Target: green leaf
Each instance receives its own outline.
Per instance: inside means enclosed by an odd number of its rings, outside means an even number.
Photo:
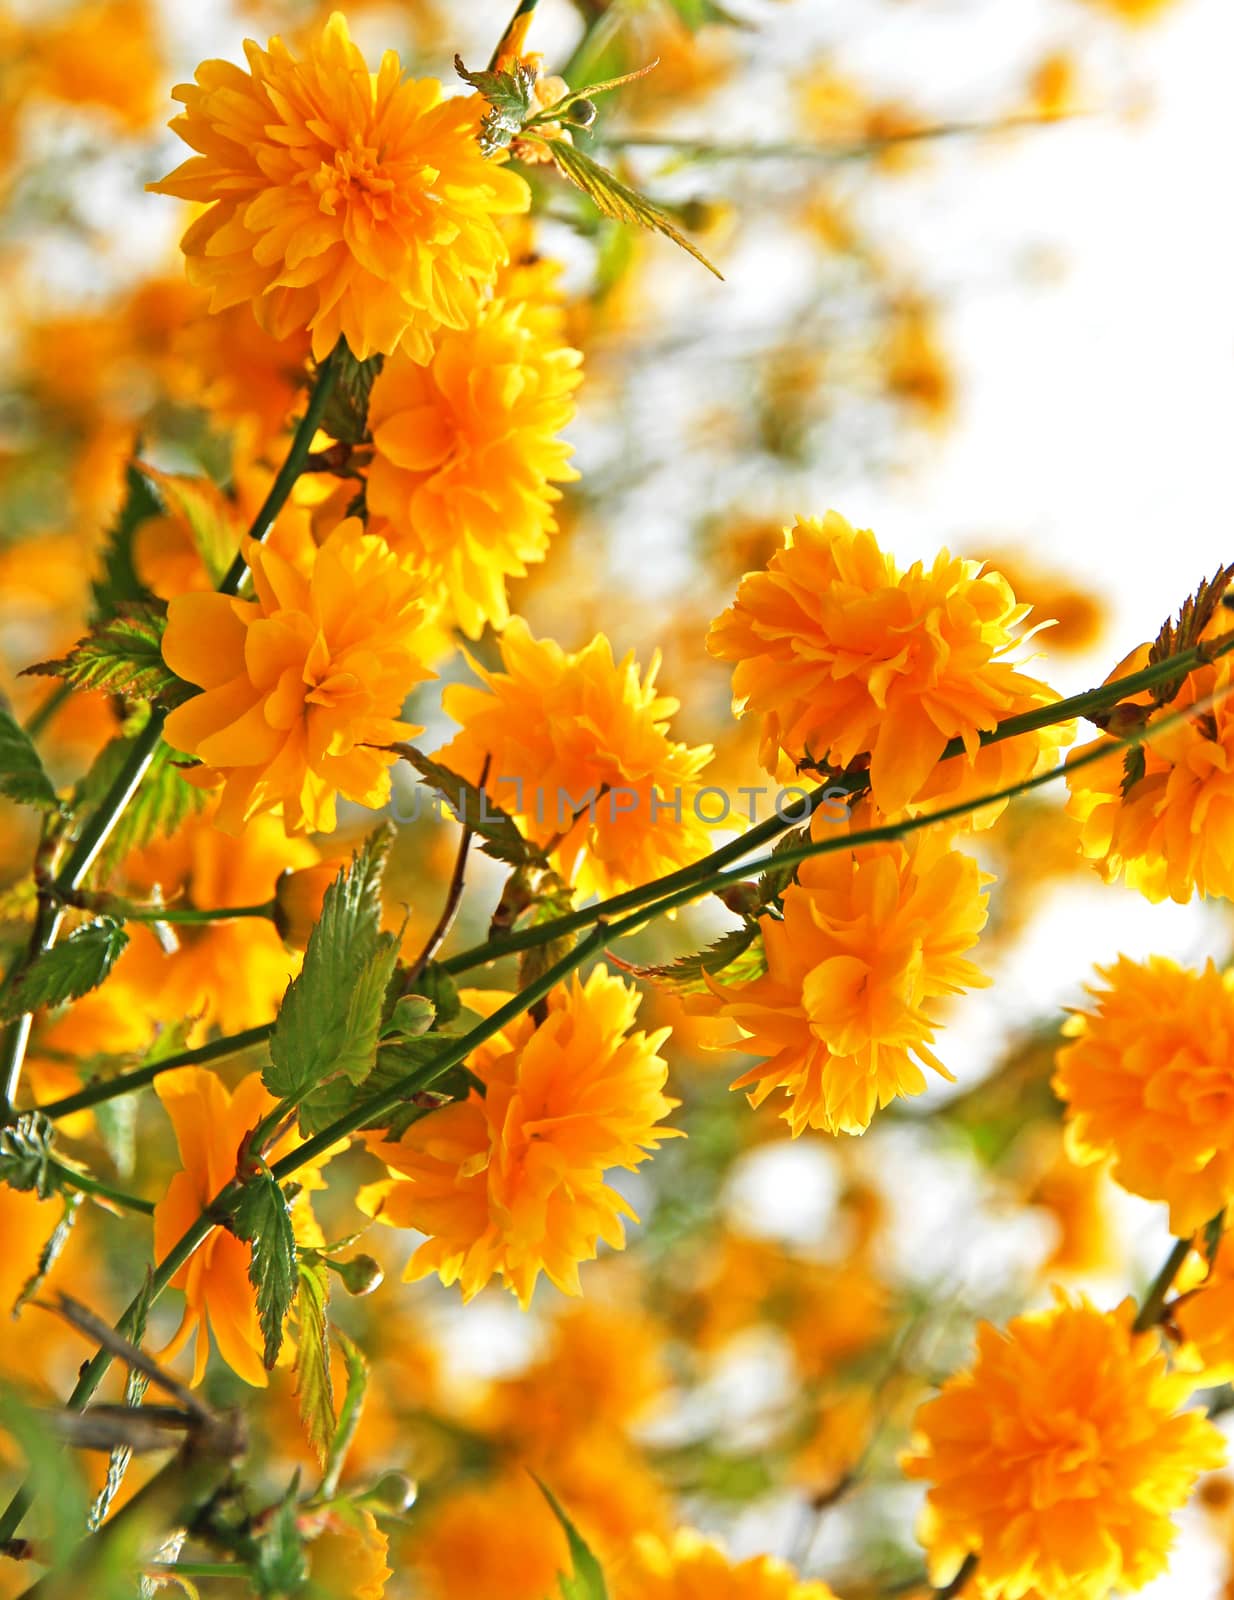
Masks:
[[[361,1094],[365,1100],[390,1089],[421,1067],[429,1067],[447,1048],[449,1040],[436,1032],[398,1044],[382,1046],[373,1069],[364,1082]],[[354,1085],[347,1078],[335,1077],[317,1087],[300,1106],[300,1127],[306,1135],[320,1131],[348,1112],[360,1097]],[[396,1108],[364,1125],[369,1128],[387,1128],[402,1115],[401,1108]]]
[[[329,1273],[325,1260],[305,1252],[297,1262],[298,1284],[297,1298],[298,1330],[295,1369],[295,1383],[300,1415],[309,1441],[323,1467],[327,1461],[336,1425],[330,1363],[328,1332]]]
[[[125,1444],[115,1444],[110,1451],[106,1477],[89,1511],[87,1525],[90,1531],[96,1531],[106,1520],[132,1460],[132,1450]],[[134,1315],[123,1331],[134,1345],[140,1346],[145,1334],[152,1295],[152,1273],[149,1269],[141,1292],[135,1303]],[[125,1384],[124,1403],[133,1408],[141,1405],[149,1385],[148,1375],[131,1367]]]
[[[669,0],[670,6],[693,33],[709,23],[722,23],[737,28],[748,29],[754,26],[750,21],[735,14],[713,0]]]
[[[91,589],[93,602],[91,620],[95,622],[109,618],[123,604],[152,598],[137,576],[133,560],[133,542],[137,529],[146,520],[163,514],[164,507],[150,484],[135,463],[129,462],[125,475],[125,498],[116,521],[104,540],[102,569],[92,582]]]
[[[0,1181],[13,1189],[36,1192],[40,1199],[48,1198],[58,1187],[52,1151],[55,1135],[55,1125],[43,1113],[32,1110],[23,1112],[10,1124],[0,1129]]]
[[[765,906],[779,900],[794,879],[798,865],[794,863],[786,866],[774,864],[765,869],[757,881],[758,904]],[[809,830],[808,826],[790,830],[779,839],[773,848],[773,857],[789,851],[801,845],[808,837]]]
[[[83,1197],[76,1192],[63,1195],[63,1212],[41,1250],[34,1270],[23,1284],[12,1309],[13,1315],[17,1315],[31,1299],[40,1292],[52,1268],[62,1252],[71,1234]]]
[[[1221,568],[1184,602],[1176,620],[1165,621],[1149,653],[1148,661],[1151,665],[1192,648],[1199,643],[1205,629],[1214,616],[1234,578],[1234,563]],[[1151,691],[1155,705],[1164,705],[1174,698],[1185,679],[1185,673],[1158,684]]]
[[[456,818],[484,841],[482,848],[485,853],[512,866],[534,865],[547,866],[546,858],[538,846],[524,838],[513,818],[495,804],[489,796],[467,780],[431,759],[412,744],[396,743],[389,747],[412,765],[430,787],[443,796]]]
[[[178,678],[165,664],[162,654],[162,640],[166,625],[166,608],[160,603],[133,603],[122,605],[92,633],[80,640],[65,658],[39,663],[24,670],[23,676],[56,676],[78,691],[99,691],[126,698],[151,701],[170,708],[198,694],[198,689]]]
[[[572,1566],[572,1575],[559,1574],[559,1584],[562,1600],[608,1600],[608,1592],[602,1570],[596,1558],[572,1521],[544,1482],[536,1477],[537,1484],[566,1535]]]
[[[270,1044],[270,1063],[262,1077],[273,1095],[299,1102],[325,1078],[345,1077],[355,1084],[365,1080],[374,1067],[382,1027],[386,996],[398,956],[399,942],[396,935],[381,933],[381,883],[392,835],[388,827],[376,831],[326,891],[320,918],[311,933],[300,975],[289,985],[278,1014]]]
[[[37,956],[0,998],[0,1019],[9,1019],[26,1012],[57,1005],[80,996],[102,983],[128,942],[128,937],[120,923],[103,919],[82,926],[48,950]]]
[[[0,705],[0,794],[13,801],[52,813],[63,813],[64,809],[46,772],[33,742],[7,709]]]
[[[481,149],[487,155],[508,146],[515,135],[520,132],[531,111],[535,76],[535,69],[518,60],[511,71],[486,70],[470,72],[457,54],[454,63],[457,74],[488,101],[490,108],[481,125],[480,138]]]
[[[1143,744],[1128,747],[1124,754],[1123,773],[1120,789],[1121,798],[1126,799],[1132,788],[1146,775],[1146,752]]]
[[[210,478],[167,473],[139,461],[137,466],[161,498],[166,510],[186,525],[212,585],[216,587],[228,569],[239,547],[244,529],[238,508]]]
[[[707,991],[706,977],[723,975],[727,983],[747,982],[767,970],[757,923],[751,922],[730,930],[705,949],[663,965],[631,968],[632,975],[656,982],[682,993]]]
[[[263,1524],[261,1534],[255,1541],[249,1565],[253,1588],[266,1600],[281,1600],[299,1593],[307,1583],[309,1570],[298,1522],[299,1471],[297,1471],[276,1511]]]
[[[372,385],[382,369],[385,357],[377,355],[358,362],[344,342],[336,349],[334,360],[338,373],[321,422],[322,429],[332,438],[346,444],[355,445],[365,442],[369,438],[368,413]]]
[[[1204,1229],[1204,1250],[1210,1273],[1215,1265],[1225,1230],[1226,1210],[1224,1208],[1209,1220]]]
[[[287,1198],[263,1162],[258,1174],[245,1184],[231,1226],[237,1236],[250,1244],[249,1278],[256,1292],[258,1316],[264,1339],[264,1362],[268,1370],[274,1368],[282,1342],[284,1323],[295,1296],[297,1277],[297,1253]]]
[[[368,1385],[369,1365],[361,1350],[341,1329],[336,1328],[332,1331],[344,1358],[346,1370],[346,1389],[329,1448],[323,1486],[331,1494],[341,1479],[349,1450],[359,1424]]]
[[[172,833],[189,815],[201,812],[210,800],[207,792],[188,782],[182,770],[185,758],[160,742],[136,791],[101,850],[96,871],[104,876],[131,851],[142,847],[156,837]],[[72,803],[75,811],[92,809],[104,797],[128,756],[134,738],[148,715],[148,708],[142,706],[122,735],[108,742],[75,792]]]
[[[557,101],[537,112],[530,125],[561,120],[566,112],[580,101],[592,99],[596,96],[645,77],[653,71],[658,64],[658,59],[639,67],[605,80],[590,83],[569,92]]]
[[[604,216],[635,224],[663,234],[698,260],[719,279],[723,274],[675,226],[662,210],[572,144],[562,139],[541,140],[561,174],[586,194]]]

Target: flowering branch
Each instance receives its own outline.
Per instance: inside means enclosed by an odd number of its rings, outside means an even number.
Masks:
[[[53,947],[63,922],[65,901],[79,889],[148,770],[161,741],[165,713],[152,706],[148,722],[134,740],[127,758],[106,794],[84,826],[62,869],[40,897],[28,948],[7,975],[6,983],[12,983],[41,955]],[[339,358],[337,346],[319,366],[306,409],[295,431],[288,454],[250,528],[248,538],[259,543],[265,539],[303,467],[337,377]],[[0,1050],[0,1124],[11,1119],[34,1016],[25,1011],[10,1024]],[[248,576],[248,565],[239,552],[219,586],[221,594],[237,594]]]
[[[623,892],[596,904],[471,947],[440,963],[452,975],[548,942],[638,906],[648,904],[691,884],[715,885],[717,869],[741,859],[810,817],[827,796],[826,787],[820,786],[708,856],[652,883]],[[1125,699],[1210,662],[1234,650],[1234,630],[1216,639],[1163,659],[1125,677],[1004,720],[979,736],[982,748],[1076,718],[1102,717]],[[832,788],[844,785],[855,799],[868,785],[867,775],[861,773],[828,780]],[[1021,786],[965,806],[957,815],[1023,791]],[[939,760],[963,754],[963,741],[951,740]],[[1050,782],[1062,773],[1061,768],[1030,783]],[[845,836],[849,842],[876,842],[863,834]],[[745,873],[766,864],[763,859],[746,862]],[[776,862],[787,865],[791,857],[782,854]],[[953,812],[933,812],[935,821]],[[1080,758],[1068,763],[1073,770],[1081,763]],[[1102,757],[1115,746],[1102,746]]]

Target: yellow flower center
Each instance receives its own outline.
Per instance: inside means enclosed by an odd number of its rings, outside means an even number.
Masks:
[[[399,170],[393,174],[385,161],[385,149],[366,143],[359,132],[351,135],[346,147],[335,150],[332,160],[322,160],[316,172],[308,175],[308,182],[323,212],[334,217],[339,207],[365,209],[374,222],[388,221],[399,208],[400,195],[410,180],[427,190],[438,176],[436,170],[422,163],[399,162]]]

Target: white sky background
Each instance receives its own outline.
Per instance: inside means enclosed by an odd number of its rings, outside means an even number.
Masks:
[[[828,44],[858,81],[944,118],[994,115],[1013,101],[1026,71],[1046,49],[1069,43],[1094,67],[1094,99],[1107,88],[1144,101],[1141,116],[1103,116],[986,145],[938,148],[920,173],[874,185],[874,216],[892,253],[902,253],[944,306],[943,341],[958,370],[957,420],[944,434],[921,436],[900,472],[816,471],[796,490],[803,513],[834,506],[906,562],[948,543],[976,555],[984,545],[1016,545],[1088,582],[1112,609],[1111,626],[1094,654],[1049,665],[1050,680],[1067,693],[1097,681],[1234,550],[1234,211],[1230,199],[1230,72],[1234,54],[1234,0],[1183,0],[1158,23],[1132,33],[1075,0],[747,0],[767,22],[769,52],[810,56]],[[1010,1023],[1075,999],[1077,982],[1095,962],[1156,951],[1189,960],[1224,950],[1227,926],[1210,910],[1149,904],[1096,884],[1060,890],[988,991],[967,998],[939,1049],[962,1082],[985,1069]],[[181,72],[205,54],[237,55],[244,30],[219,0],[164,0]],[[689,277],[689,294],[739,321],[777,292],[776,274],[792,263],[753,250],[732,263],[726,286]],[[1219,1600],[1214,1553],[1198,1538],[1183,1543],[1173,1576],[1149,1592],[1158,1600]],[[632,536],[651,585],[672,565],[672,506],[649,506]],[[508,0],[454,0],[464,45],[478,57],[509,16]],[[146,199],[124,247],[131,256],[175,228],[172,203]],[[547,51],[571,29],[563,0],[543,0],[535,43]],[[775,113],[751,104],[734,107],[735,137],[776,136]],[[389,41],[371,12],[354,29],[370,53]],[[1163,1237],[1154,1226],[1142,1240],[1142,1261],[1156,1265]]]

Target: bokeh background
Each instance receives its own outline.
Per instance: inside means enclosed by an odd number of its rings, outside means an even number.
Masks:
[[[574,85],[660,57],[656,72],[604,106],[594,148],[672,211],[725,274],[720,284],[666,241],[605,223],[561,185],[544,185],[533,248],[557,262],[571,337],[585,353],[572,485],[549,562],[513,592],[535,629],[575,648],[599,628],[645,661],[659,648],[681,738],[715,741],[726,782],[755,781],[752,737],[727,717],[728,674],[704,656],[704,629],[794,516],[837,509],[907,563],[945,546],[995,563],[1058,626],[1038,636],[1036,670],[1065,694],[1097,682],[1230,554],[1229,467],[1234,414],[1234,225],[1227,197],[1233,8],[1222,0],[776,0],[541,0],[531,44]],[[727,1090],[735,1060],[724,1039],[657,993],[644,1015],[679,1025],[671,1049],[682,1140],[625,1186],[642,1219],[626,1254],[593,1265],[581,1309],[546,1289],[527,1316],[496,1289],[464,1309],[447,1291],[396,1285],[407,1242],[366,1236],[393,1283],[337,1313],[375,1355],[372,1397],[355,1470],[405,1469],[424,1486],[405,1544],[424,1594],[537,1600],[554,1533],[518,1464],[546,1473],[600,1549],[681,1510],[741,1550],[775,1550],[855,1598],[913,1578],[916,1490],[900,1482],[894,1461],[914,1401],[963,1357],[975,1318],[1043,1302],[1051,1280],[1085,1288],[1108,1304],[1143,1287],[1168,1245],[1162,1215],[1092,1173],[1066,1169],[1046,1080],[1060,1022],[1096,965],[1123,954],[1229,958],[1231,922],[1222,903],[1153,906],[1080,866],[1054,798],[1023,801],[979,847],[998,880],[980,958],[996,982],[955,1007],[939,1049],[958,1082],[882,1118],[862,1140],[790,1139],[769,1105],[756,1114]],[[0,688],[27,715],[48,687],[15,674],[76,638],[100,534],[117,510],[128,456],[230,482],[246,394],[229,393],[225,343],[196,328],[175,245],[185,212],[142,188],[177,161],[168,90],[209,55],[238,59],[243,36],[296,38],[322,18],[313,5],[113,1],[69,7],[41,2],[0,12]],[[453,51],[478,65],[508,20],[499,0],[412,1],[347,11],[370,61],[392,46],[415,71],[450,78]],[[1225,1480],[1212,1480],[1187,1518],[1173,1573],[1152,1596],[1221,1600],[1234,1560]],[[392,916],[410,906],[409,945],[434,919],[456,834],[447,822],[401,833]],[[122,1224],[101,1213],[81,1223],[63,1269],[118,1306],[139,1271]],[[66,780],[82,769],[113,724],[108,705],[83,703],[48,725],[50,757]],[[174,1162],[165,1119],[150,1103],[132,1129],[81,1128],[122,1174],[139,1138],[144,1161]],[[260,1426],[270,1481],[301,1452],[288,1382],[278,1374]],[[5,927],[19,928],[32,840],[8,811],[0,813]],[[696,948],[722,916],[705,909],[646,939],[648,959]],[[460,938],[481,938],[499,878],[480,862]],[[57,1333],[40,1352],[40,1378],[62,1384],[81,1352]],[[320,1207],[328,1237],[360,1226],[345,1185]],[[30,1266],[5,1242],[0,1281],[11,1300]],[[116,1049],[113,1017],[73,1049]],[[0,1362],[22,1370],[19,1332],[5,1325]],[[487,1576],[465,1567],[480,1542],[501,1553]],[[240,1385],[213,1371],[211,1393],[234,1398]],[[415,708],[438,734],[432,691]]]

